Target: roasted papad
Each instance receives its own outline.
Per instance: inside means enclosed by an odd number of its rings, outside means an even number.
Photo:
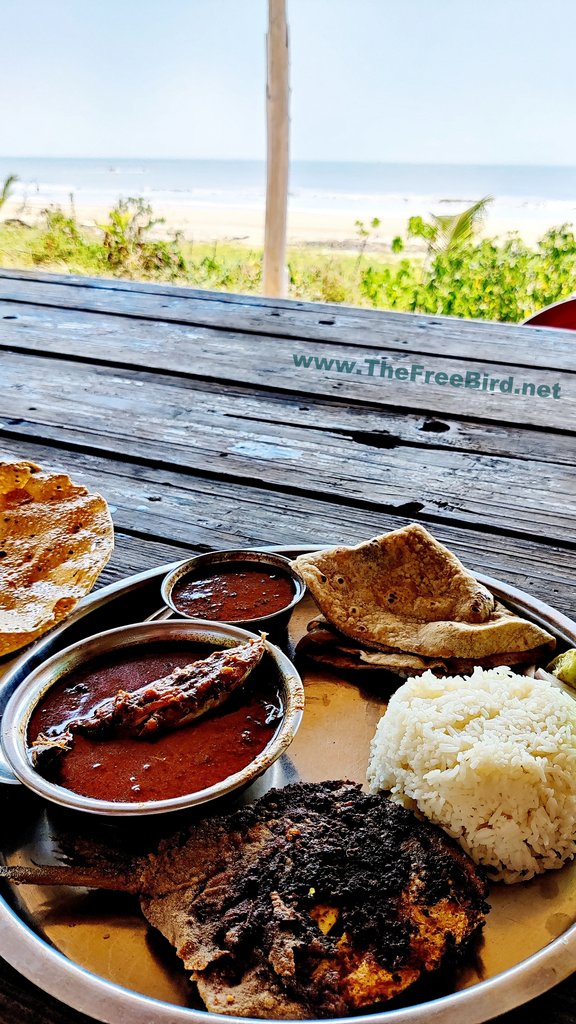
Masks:
[[[541,648],[552,651],[556,642],[548,632],[516,615],[494,600],[493,595],[468,572],[456,557],[437,541],[421,525],[413,524],[352,547],[336,547],[299,556],[292,564],[305,581],[324,616],[340,633],[369,648],[386,651],[404,652],[429,658],[453,658],[480,663],[493,656],[501,658],[526,653]]]
[[[86,487],[74,484],[65,473],[43,471],[31,461],[16,462],[0,454],[0,656],[13,652],[36,639],[69,614],[83,596],[89,593],[112,553],[114,544],[113,524],[107,504],[100,495],[89,492]]]

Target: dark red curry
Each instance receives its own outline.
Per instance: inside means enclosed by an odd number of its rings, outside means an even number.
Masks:
[[[269,615],[288,607],[295,594],[294,584],[288,575],[271,566],[263,567],[257,563],[237,564],[230,566],[223,563],[201,574],[186,574],[175,585],[172,592],[172,599],[176,608],[189,616],[217,621],[240,622]]]
[[[219,782],[247,766],[269,743],[279,726],[283,711],[277,669],[271,658],[265,656],[238,693],[218,710],[184,727],[151,739],[96,739],[77,733],[71,750],[58,760],[49,779],[83,796],[120,802],[158,801],[194,793]],[[213,648],[198,644],[166,648],[154,645],[141,651],[127,650],[95,660],[51,688],[33,713],[28,730],[28,742],[32,743],[40,733],[67,720],[87,714],[100,701],[122,690],[130,692],[212,652]]]

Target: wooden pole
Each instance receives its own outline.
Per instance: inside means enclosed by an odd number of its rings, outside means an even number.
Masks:
[[[287,210],[289,159],[289,69],[288,36],[285,0],[269,0],[269,15],[267,41],[267,182],[263,273],[263,294],[275,297],[284,297],[287,293],[288,278],[286,262]]]

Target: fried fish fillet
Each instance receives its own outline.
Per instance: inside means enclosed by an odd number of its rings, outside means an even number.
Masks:
[[[317,784],[297,784],[269,792],[256,803],[227,816],[211,817],[182,833],[162,840],[155,853],[119,868],[86,867],[4,868],[1,874],[14,880],[53,884],[102,885],[138,893],[144,916],[172,943],[210,1012],[273,1019],[342,1016],[368,1009],[395,997],[421,977],[462,954],[486,921],[486,883],[469,858],[442,831],[381,795],[365,795],[357,784],[336,781]]]

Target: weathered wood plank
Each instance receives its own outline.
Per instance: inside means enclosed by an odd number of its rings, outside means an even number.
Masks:
[[[57,378],[49,380],[51,361],[5,354],[2,363],[4,383],[2,427],[27,436],[39,436],[136,459],[156,459],[221,478],[250,479],[255,477],[272,488],[309,494],[321,487],[346,501],[373,506],[384,503],[390,512],[416,502],[426,516],[456,518],[529,535],[540,529],[549,537],[571,541],[576,537],[576,471],[572,466],[534,465],[524,461],[476,456],[458,452],[402,448],[378,450],[338,436],[303,428],[237,421],[221,397],[219,403],[212,395],[203,409],[180,382],[134,374],[59,362]]]
[[[46,993],[19,974],[10,965],[0,958],[0,1024],[33,1024],[40,1021],[44,1024],[94,1024],[93,1018],[74,1010]],[[11,786],[2,786],[0,794],[0,810],[6,822],[26,813],[27,800],[32,799],[21,787]]]
[[[510,425],[459,420],[447,416],[438,417],[367,406],[347,405],[333,401],[329,402],[310,395],[305,397],[282,394],[251,392],[245,389],[193,382],[188,385],[197,391],[209,385],[211,397],[221,396],[227,405],[222,414],[228,417],[232,408],[236,419],[299,427],[344,434],[356,443],[378,448],[393,448],[405,445],[429,449],[445,449],[536,461],[574,464],[575,441],[572,434],[556,433]]]
[[[544,369],[521,370],[502,364],[498,367],[498,379],[513,380],[511,394],[446,386],[450,375],[476,372],[479,383],[495,369],[487,362],[427,356],[422,364],[408,351],[387,351],[388,363],[365,363],[375,355],[359,357],[359,351],[342,346],[336,351],[326,347],[319,350],[314,342],[293,340],[286,347],[273,338],[245,333],[232,334],[199,327],[192,330],[181,325],[129,320],[120,317],[25,306],[17,317],[0,320],[0,348],[48,352],[106,364],[159,369],[184,376],[320,396],[359,403],[476,418],[564,430],[576,429],[576,374]],[[381,366],[390,367],[408,377],[414,364],[422,367],[415,382],[382,376]],[[539,387],[546,386],[548,397],[513,393],[526,383],[533,393]],[[425,371],[444,374],[442,385],[422,382]],[[335,360],[329,369],[319,369],[314,360],[325,356]],[[312,366],[295,366],[297,360],[312,360]],[[7,306],[0,303],[0,317],[5,317]],[[553,396],[553,388],[560,388],[558,399]]]
[[[326,544],[353,543],[423,518],[417,513],[409,516],[391,515],[381,510],[352,509],[336,501],[308,497],[305,502],[291,494],[273,494],[253,483],[208,480],[162,467],[138,465],[46,445],[31,440],[0,438],[0,449],[19,458],[28,458],[41,465],[70,473],[74,480],[102,493],[110,503],[117,532],[118,550],[104,581],[174,559],[202,550],[264,545],[297,545],[312,549]],[[514,584],[568,613],[576,616],[576,577],[573,571],[574,552],[562,544],[543,544],[527,538],[506,537],[492,531],[480,531],[448,520],[428,525],[436,537],[457,553],[468,567]]]
[[[483,330],[488,327],[496,328],[506,326],[507,331],[511,328],[520,328],[522,332],[518,336],[522,342],[524,335],[523,325],[503,324],[497,321],[488,321],[468,318],[464,319],[437,314],[433,316],[421,314],[402,313],[392,310],[346,304],[307,301],[300,299],[271,298],[255,293],[239,293],[188,286],[170,284],[163,282],[141,281],[110,276],[90,277],[78,275],[50,273],[34,269],[0,268],[0,279],[31,281],[88,287],[104,290],[129,291],[158,296],[164,295],[186,297],[211,303],[215,301],[237,305],[278,309],[301,310],[318,314],[331,312],[343,317],[360,315],[363,320],[381,320],[383,313],[387,316],[399,316],[405,324],[410,316],[418,323],[424,319],[447,324],[481,324]],[[544,341],[551,336],[548,328],[530,328]],[[570,332],[560,331],[568,342]]]
[[[182,295],[160,294],[109,287],[105,288],[0,277],[0,299],[16,306],[22,302],[53,307],[112,313],[126,317],[136,317],[275,336],[282,339],[305,339],[333,346],[342,344],[352,349],[407,350],[414,354],[442,356],[467,359],[478,349],[484,363],[511,364],[517,368],[556,368],[574,372],[576,368],[576,348],[571,332],[542,329],[537,331],[520,326],[391,312],[367,315],[364,310],[348,307],[344,314],[339,307],[328,315],[324,309],[306,308],[296,302],[271,305],[224,301],[218,296],[207,302],[186,292]]]
[[[510,344],[511,330],[518,330],[517,339],[523,347],[525,340],[523,325],[502,324],[496,321],[475,320],[444,316],[403,313],[397,311],[335,303],[313,302],[297,299],[270,298],[254,293],[237,293],[186,286],[124,279],[116,277],[88,277],[70,274],[53,274],[34,269],[29,270],[0,268],[0,279],[89,287],[101,290],[129,291],[152,295],[158,298],[164,295],[191,298],[209,303],[227,303],[232,306],[260,307],[275,311],[281,309],[319,314],[335,313],[341,318],[360,317],[364,323],[373,320],[380,323],[384,313],[387,318],[398,316],[403,324],[421,324],[424,320],[448,327],[458,325],[465,329],[468,324],[481,326],[483,333],[488,329],[495,330],[505,326],[506,332],[504,343]],[[546,344],[550,339],[550,328],[530,328],[534,338]],[[570,332],[554,329],[554,336],[563,335],[566,343],[570,343]]]
[[[211,393],[226,393],[228,401],[238,407],[238,397],[242,395],[242,417],[266,421],[296,423],[303,426],[366,434],[364,443],[385,447],[406,443],[436,447],[444,447],[546,461],[574,463],[574,439],[570,435],[486,422],[469,422],[442,415],[442,422],[423,414],[395,411],[387,407],[365,404],[361,406],[324,399],[308,393],[304,401],[299,394],[260,392],[212,382],[208,385],[190,381],[189,388],[209,387]],[[174,363],[187,366],[182,354],[191,342],[181,325],[154,324],[146,321],[126,322],[112,316],[79,313],[66,310],[54,311],[39,307],[23,307],[29,311],[20,314],[16,330],[6,336],[11,348],[82,357],[88,352],[95,363],[105,358],[106,365],[113,363],[117,353],[122,357],[127,338],[134,366],[158,363],[157,369],[169,371]],[[0,348],[3,333],[0,325]]]
[[[454,519],[531,536],[540,531],[549,539],[576,541],[576,467],[499,458],[461,452],[415,448],[379,449],[360,444],[344,436],[302,427],[237,419],[226,395],[199,395],[177,379],[58,361],[56,377],[49,379],[55,363],[40,357],[4,353],[1,362],[4,386],[0,423],[4,429],[26,436],[36,436],[135,459],[158,460],[220,478],[253,479],[279,491],[290,490],[304,495],[313,494],[320,488],[344,501],[374,507],[384,504],[390,513],[415,502],[424,516]],[[241,396],[235,404],[242,409]]]

